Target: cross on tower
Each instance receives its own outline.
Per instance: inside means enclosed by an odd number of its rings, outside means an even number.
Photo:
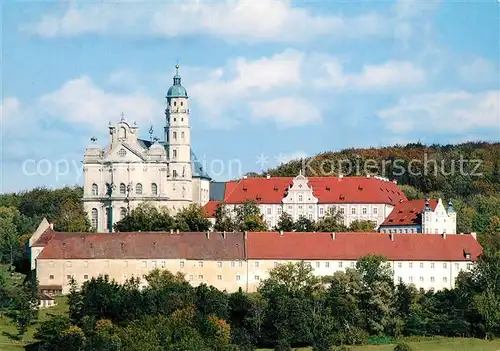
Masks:
[[[121,120],[123,123],[124,119],[124,114],[122,111],[121,116]]]

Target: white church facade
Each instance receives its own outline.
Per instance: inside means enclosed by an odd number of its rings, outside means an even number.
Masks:
[[[115,125],[109,125],[109,144],[103,148],[96,144],[96,138],[91,138],[92,142],[86,150],[83,163],[84,181],[84,194],[83,198],[84,208],[88,215],[92,226],[98,232],[111,232],[113,224],[123,218],[140,203],[147,201],[169,208],[173,212],[192,203],[203,205],[209,201],[209,188],[211,179],[206,173],[191,148],[190,123],[190,114],[187,90],[182,86],[177,64],[173,83],[166,96],[164,140],[149,140],[139,139],[139,126],[127,122],[122,113],[122,119]]]

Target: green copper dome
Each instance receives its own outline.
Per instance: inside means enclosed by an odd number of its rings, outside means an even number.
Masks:
[[[168,99],[173,98],[187,98],[188,96],[186,89],[181,85],[181,78],[178,71],[179,67],[178,63],[175,67],[176,67],[176,73],[173,78],[173,86],[170,87],[167,93],[167,97]]]

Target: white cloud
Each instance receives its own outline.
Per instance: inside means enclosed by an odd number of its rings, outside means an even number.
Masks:
[[[282,128],[299,126],[304,125],[316,124],[322,122],[322,115],[319,109],[313,104],[300,98],[278,98],[272,100],[255,102],[251,103],[251,110],[252,118],[256,121],[273,121],[277,126]]]
[[[273,41],[295,42],[318,36],[324,36],[330,38],[349,38],[371,37],[390,32],[390,26],[382,17],[375,13],[365,13],[351,17],[340,15],[317,15],[306,9],[293,6],[290,0],[261,1],[228,0],[219,2],[201,1],[154,3],[128,3],[70,4],[64,12],[45,15],[36,23],[25,25],[21,29],[43,37],[67,37],[91,33],[114,34],[137,34],[172,37],[177,36],[207,34],[227,40]]]
[[[418,131],[454,133],[467,132],[477,128],[494,128],[500,132],[500,91],[488,91],[480,93],[470,93],[461,91],[430,94],[425,94],[401,98],[396,106],[378,112],[378,116],[386,123],[387,128],[397,133],[414,132]]]
[[[143,125],[161,116],[163,108],[160,102],[143,94],[137,93],[119,95],[105,91],[96,86],[87,75],[67,81],[58,90],[41,97],[38,102],[40,111],[46,115],[70,124],[75,124],[97,129],[101,129],[110,120],[118,120],[123,111],[127,120],[134,121]]]
[[[339,61],[334,59],[324,63],[324,68],[326,72],[326,77],[322,77],[315,80],[315,85],[319,88],[330,88],[354,90],[368,90],[391,89],[396,89],[402,86],[409,86],[421,84],[426,80],[426,74],[424,70],[410,62],[404,61],[391,61],[377,65],[364,65],[360,73],[348,73],[344,72],[342,65]]]
[[[483,58],[479,57],[471,61],[462,65],[458,67],[461,78],[468,82],[478,83],[485,82],[498,82],[499,80],[498,63],[497,66],[492,62]]]

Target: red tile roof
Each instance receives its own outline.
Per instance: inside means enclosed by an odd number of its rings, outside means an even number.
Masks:
[[[217,205],[222,201],[216,201],[212,200],[203,206],[203,208],[206,214],[209,218],[214,218],[215,216],[215,211],[217,207]]]
[[[406,197],[400,189],[398,185],[391,181],[386,181],[373,177],[308,177],[309,182],[308,184],[312,187],[314,196],[318,198],[319,203],[331,204],[352,203],[383,203],[396,205],[400,200],[407,201]],[[287,189],[293,184],[293,177],[250,178],[232,181],[226,183],[224,202],[233,204],[242,202],[246,200],[253,200],[259,203],[276,204],[280,203],[285,194]]]
[[[421,224],[421,213],[425,207],[425,200],[410,200],[412,201],[407,201],[397,204],[389,215],[380,226],[400,226],[417,225]],[[432,210],[436,210],[435,209],[438,203],[438,200],[430,200],[429,203]]]
[[[83,233],[59,233],[50,241],[39,255],[38,259],[138,259],[151,259],[174,259],[178,258],[208,260],[212,259],[229,260],[235,260],[244,259],[245,255],[244,233],[226,233],[224,238],[222,233],[210,233],[207,239],[207,233],[199,232],[168,233],[156,232],[138,232],[136,233],[99,233],[95,234]]]
[[[49,227],[44,231],[35,243],[33,243],[32,247],[43,247],[56,236],[56,232],[51,228]]]
[[[444,236],[436,234],[393,234],[393,242],[390,235],[371,232],[365,233],[336,233],[333,240],[331,233],[284,233],[283,236],[275,232],[249,232],[247,240],[247,259],[292,260],[355,260],[365,255],[372,254],[379,254],[384,256],[389,260],[399,260],[404,261],[417,260],[426,261],[430,260],[441,261],[466,261],[464,251],[471,253],[471,258],[475,260],[482,251],[480,244],[470,234],[451,234]]]
[[[83,233],[57,233],[40,254],[37,259],[181,259],[204,260],[233,260],[256,259],[283,260],[355,260],[367,254],[380,254],[391,260],[405,260],[466,261],[465,252],[469,252],[474,261],[481,252],[481,247],[472,235],[450,234],[445,236],[436,234],[392,234],[393,240],[390,235],[373,232],[363,233],[336,233],[332,239],[332,233],[286,233],[282,234],[275,232],[249,232],[245,241],[245,233],[210,233],[207,238],[207,233],[168,233],[154,232],[140,233],[87,234]]]

